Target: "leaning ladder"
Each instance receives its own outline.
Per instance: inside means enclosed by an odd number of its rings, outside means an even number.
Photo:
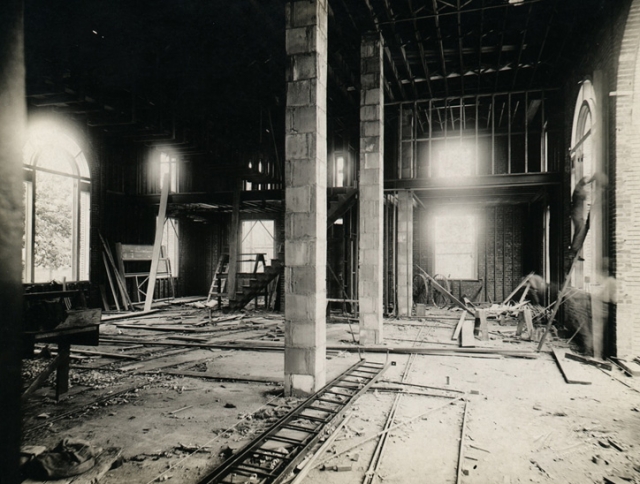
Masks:
[[[224,268],[229,262],[229,254],[222,253],[218,259],[216,267],[207,298],[207,303],[210,302],[213,297],[217,296],[218,303],[218,307],[221,308],[221,295],[223,294],[223,290],[226,289],[226,278],[224,284],[222,275],[224,272]]]
[[[551,314],[549,318],[544,332],[541,337],[540,341],[537,348],[538,353],[542,348],[543,344],[556,316],[560,306],[563,302],[564,296],[571,280],[571,276],[576,263],[580,257],[581,250],[590,226],[590,211],[589,213],[579,239],[581,241],[578,247],[572,249],[575,253],[569,270],[567,274],[562,288],[558,295]]]
[[[284,481],[304,458],[310,448],[318,442],[329,425],[338,422],[355,399],[365,392],[387,368],[391,363],[383,364],[361,360],[315,394],[311,396],[295,409],[201,480],[199,484],[250,482],[258,484],[276,484]]]

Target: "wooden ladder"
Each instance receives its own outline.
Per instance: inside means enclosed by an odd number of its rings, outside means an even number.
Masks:
[[[226,290],[226,274],[228,274],[229,258],[229,253],[222,253],[218,259],[216,267],[207,298],[207,303],[209,303],[213,297],[217,297],[218,303],[218,308],[220,308],[222,303],[221,299]]]
[[[571,280],[571,276],[577,261],[579,260],[582,247],[590,226],[590,211],[585,223],[578,238],[580,242],[578,247],[572,247],[574,254],[570,268],[566,276],[564,283],[560,292],[559,292],[551,314],[548,320],[545,330],[540,339],[537,349],[538,353],[542,349],[547,335],[552,325],[560,306],[564,300],[564,296]]]

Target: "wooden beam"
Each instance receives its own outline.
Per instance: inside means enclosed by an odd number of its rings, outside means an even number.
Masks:
[[[27,399],[30,395],[46,381],[53,371],[55,371],[59,364],[62,357],[56,356],[47,366],[34,380],[24,392],[21,397],[23,401]]]
[[[462,478],[464,457],[464,447],[466,428],[466,423],[468,411],[469,401],[465,399],[465,404],[463,417],[461,429],[461,435],[459,445],[459,452],[457,468],[456,480],[456,484],[462,482]]]
[[[466,315],[466,311],[463,311],[459,320],[455,328],[454,332],[452,336],[452,340],[458,340],[461,331],[465,321]]]
[[[640,376],[640,365],[633,361],[629,362],[625,360],[612,357],[608,359],[619,367],[626,373],[631,376],[634,377]]]
[[[612,367],[610,363],[603,362],[598,360],[569,352],[565,352],[565,358],[580,362],[581,363],[587,364],[611,371]]]
[[[471,176],[463,178],[452,179],[440,178],[442,179],[425,178],[403,179],[391,179],[385,180],[385,190],[393,190],[410,189],[420,191],[440,191],[444,192],[463,189],[486,190],[491,192],[497,189],[501,189],[516,188],[520,189],[529,187],[558,186],[561,184],[561,173],[529,173],[527,174],[503,174],[493,175]]]
[[[227,280],[227,296],[230,301],[235,301],[236,297],[237,274],[238,268],[239,239],[240,221],[239,216],[241,201],[241,187],[242,181],[236,178],[235,182],[233,196],[233,208],[229,232],[229,260]]]
[[[460,342],[459,344],[461,348],[471,348],[475,346],[475,338],[474,334],[475,320],[471,319],[463,321],[463,326],[460,335]]]
[[[488,327],[487,314],[485,309],[479,309],[478,312],[478,317],[480,321],[480,325],[481,339],[483,341],[489,341]]]
[[[156,230],[152,255],[152,259],[144,307],[144,311],[150,311],[153,300],[154,293],[160,256],[164,225],[165,221],[170,181],[169,175],[171,174],[167,173],[163,176],[160,203],[158,216],[156,224]]]
[[[565,351],[554,348],[553,347],[552,351],[557,363],[560,370],[565,380],[569,384],[579,384],[590,385],[591,381],[585,380],[575,373],[575,368],[572,368],[571,364],[565,360]]]
[[[450,292],[440,285],[434,278],[421,268],[417,264],[415,266],[425,277],[429,279],[433,286],[443,294],[447,295],[451,301],[474,317],[475,317],[475,313],[470,309],[462,302],[458,299]]]
[[[57,357],[58,361],[56,373],[56,400],[59,401],[62,396],[68,392],[69,386],[70,344],[68,341],[62,341],[58,343],[58,355]]]

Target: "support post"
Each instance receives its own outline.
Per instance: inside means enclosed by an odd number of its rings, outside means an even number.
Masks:
[[[2,232],[0,240],[0,312],[2,319],[0,326],[0,409],[2,416],[0,423],[0,475],[3,482],[21,482],[19,467],[19,455],[21,432],[21,369],[22,285],[22,266],[21,245],[24,226],[22,201],[23,195],[23,171],[22,150],[24,145],[26,120],[24,49],[23,26],[23,2],[19,0],[7,0],[3,5],[0,17],[0,147],[0,225]]]
[[[166,217],[166,213],[170,180],[167,172],[162,179],[161,195],[158,216],[156,223],[156,228],[150,272],[148,282],[145,302],[144,311],[150,311],[153,300],[154,293],[162,242],[164,225]],[[114,263],[114,271],[118,271]]]
[[[238,179],[234,182],[231,221],[229,231],[229,259],[227,279],[227,295],[230,303],[236,300],[236,295],[237,281],[239,245],[240,217],[239,218],[241,199],[241,189],[242,181]]]
[[[326,376],[326,319],[327,203],[326,199],[327,169],[326,107],[328,6],[326,0],[290,0],[286,5],[286,48],[288,57],[285,150],[285,365],[284,391],[288,395],[314,394],[324,385]]]
[[[384,103],[383,80],[383,45],[380,33],[369,33],[363,36],[361,43],[361,91],[360,114],[360,159],[359,182],[359,329],[361,344],[381,343],[383,337],[383,216],[384,212],[383,199],[383,167]]]
[[[413,304],[413,193],[408,190],[398,191],[398,218],[397,241],[398,250],[397,257],[397,270],[398,316],[411,316]]]
[[[62,341],[58,343],[58,364],[56,374],[56,400],[60,401],[63,396],[68,392],[69,388],[70,349],[71,345],[68,341]]]

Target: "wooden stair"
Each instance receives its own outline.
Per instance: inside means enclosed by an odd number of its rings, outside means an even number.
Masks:
[[[271,265],[265,266],[264,272],[244,273],[237,273],[238,281],[241,285],[236,293],[236,299],[229,302],[229,309],[234,310],[238,310],[243,308],[256,297],[261,296],[265,296],[265,305],[268,307],[270,296],[277,291],[273,290],[269,291],[269,286],[273,281],[277,287],[277,280],[280,276],[282,265],[281,261],[277,259],[271,259]]]
[[[351,208],[357,199],[357,194],[358,190],[354,188],[345,188],[338,192],[335,188],[328,192],[327,226],[328,229]]]

